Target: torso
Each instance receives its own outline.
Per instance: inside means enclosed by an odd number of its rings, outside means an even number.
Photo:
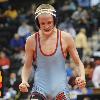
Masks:
[[[33,39],[35,39],[34,36],[40,36],[36,38],[37,40],[37,46],[35,41],[33,44],[31,44],[34,45],[34,47],[33,49],[35,50],[35,45],[37,47],[36,51],[37,51],[36,61],[37,65],[37,68],[35,74],[34,82],[35,86],[34,84],[33,91],[37,90],[36,91],[40,92],[40,90],[44,93],[53,97],[55,97],[60,91],[64,91],[65,89],[68,90],[68,87],[66,87],[67,82],[66,77],[65,64],[65,60],[62,54],[61,47],[62,45],[63,51],[66,55],[67,54],[66,50],[68,46],[66,37],[67,37],[66,34],[68,33],[61,32],[60,34],[60,29],[58,33],[56,30],[56,33],[51,35],[49,38],[47,38],[43,37],[40,33],[35,33],[38,35],[33,35]],[[60,38],[62,42],[60,44]],[[53,54],[49,56],[48,56],[49,54]],[[40,37],[40,41],[38,40]],[[57,37],[58,35],[59,37],[59,38]],[[54,72],[57,71],[57,73]],[[57,44],[58,41],[58,46]],[[41,44],[41,49],[40,47]],[[60,37],[61,35],[61,39]],[[42,53],[41,51],[42,49]],[[56,49],[56,53],[55,51]],[[37,89],[38,87],[38,91]],[[50,85],[47,85],[48,84]]]
[[[41,49],[44,54],[50,54],[54,53],[57,45],[58,40],[57,42],[58,36],[57,38],[58,34],[57,36],[57,30],[56,33],[53,35],[52,35],[48,38],[43,37],[39,32],[39,35],[40,39]],[[66,33],[62,31],[61,32],[61,40],[62,48],[64,56],[68,55],[67,54],[68,42],[67,44],[68,39],[67,41],[68,35],[70,33]],[[34,41],[30,43],[32,43],[33,50],[35,51],[36,47],[35,49],[36,45],[35,34],[34,34],[30,37],[32,37],[31,40],[32,41]],[[37,33],[36,32],[36,34],[37,34]]]
[[[41,49],[44,54],[50,54],[54,53],[58,43],[58,36],[57,31],[56,33],[48,38],[44,38],[40,33],[39,35],[39,39],[40,41],[39,40],[41,47]]]

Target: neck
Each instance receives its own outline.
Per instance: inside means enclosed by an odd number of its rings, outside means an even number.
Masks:
[[[42,36],[46,38],[48,38],[52,36],[52,34],[53,36],[55,32],[56,34],[56,30],[58,29],[54,28],[49,32],[42,32],[44,31],[40,30],[41,37]]]

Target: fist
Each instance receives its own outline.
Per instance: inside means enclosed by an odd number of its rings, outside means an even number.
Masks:
[[[87,83],[83,80],[82,79],[81,77],[77,77],[75,80],[75,83],[80,89],[85,88],[86,84]]]
[[[30,85],[26,82],[22,82],[19,86],[19,90],[22,92],[28,92],[28,87],[30,87]]]

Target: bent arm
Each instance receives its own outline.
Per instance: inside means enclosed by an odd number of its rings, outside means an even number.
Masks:
[[[30,76],[32,71],[32,64],[34,51],[32,48],[32,45],[30,40],[28,40],[26,41],[25,50],[25,60],[24,65],[22,69],[22,73],[21,78],[22,76],[22,82],[28,82]]]
[[[80,77],[84,80],[85,80],[85,73],[84,66],[82,62],[79,57],[78,53],[75,46],[73,38],[72,38],[70,35],[68,40],[70,40],[66,42],[68,42],[68,49],[67,50],[69,51],[70,55],[72,58],[74,62],[79,68],[79,74],[78,72],[79,76]]]

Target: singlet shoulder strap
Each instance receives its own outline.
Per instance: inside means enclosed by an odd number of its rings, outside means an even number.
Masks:
[[[38,33],[37,31],[35,34],[35,55],[33,56],[33,60],[36,60],[37,56],[37,47],[38,35],[37,37]]]
[[[60,45],[63,57],[66,59],[66,56],[64,55],[62,43],[62,38],[61,34],[62,34],[61,30],[59,30],[59,35]]]

